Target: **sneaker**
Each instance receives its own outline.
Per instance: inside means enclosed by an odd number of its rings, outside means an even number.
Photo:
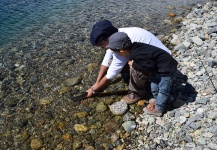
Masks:
[[[150,111],[148,107],[147,107],[143,109],[147,114],[154,115],[160,117],[164,114],[163,113],[155,108],[151,110]]]
[[[148,109],[151,110],[155,109],[155,105],[156,101],[155,99],[151,99],[150,98],[149,103],[147,106]]]
[[[127,103],[128,104],[132,104],[138,101],[138,99],[139,101],[141,97],[136,94],[136,93],[131,91],[131,92],[122,98],[121,101],[123,101]]]

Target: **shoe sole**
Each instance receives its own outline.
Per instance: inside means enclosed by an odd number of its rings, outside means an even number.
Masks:
[[[139,101],[139,99],[134,101],[128,101],[126,100],[122,99],[120,100],[128,104],[133,104]]]
[[[149,112],[146,108],[142,109],[145,110],[143,111],[150,115],[154,115],[155,116],[160,117],[164,114],[160,113]]]

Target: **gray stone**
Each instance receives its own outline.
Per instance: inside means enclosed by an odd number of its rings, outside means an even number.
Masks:
[[[196,37],[192,37],[191,40],[196,44],[199,46],[200,46],[204,43],[203,42],[197,35]]]
[[[195,130],[199,129],[200,127],[201,126],[197,123],[191,123],[189,126]]]
[[[207,104],[207,99],[196,99],[195,104]]]
[[[209,142],[208,147],[213,150],[217,150],[217,144],[215,143],[210,143]]]
[[[180,116],[179,118],[179,122],[182,124],[186,122],[186,120],[187,120],[185,116]]]
[[[178,51],[183,50],[187,49],[186,48],[186,46],[181,43],[182,44],[178,44],[178,45],[174,47],[174,50]],[[189,46],[190,46],[190,45],[189,44]]]
[[[179,118],[181,115],[181,113],[178,109],[175,113],[175,118]]]
[[[217,66],[217,60],[208,60],[208,66],[212,67],[212,68],[216,66]]]
[[[136,127],[136,122],[134,121],[126,121],[128,122],[124,122],[122,125],[126,132],[130,132],[134,130]]]
[[[190,42],[185,41],[181,44],[183,45],[187,48],[189,48],[191,44]]]
[[[195,148],[195,144],[193,143],[186,143],[185,148]]]
[[[135,117],[132,113],[128,112],[123,116],[123,120],[126,121],[135,120]]]
[[[184,141],[188,143],[189,143],[193,142],[192,137],[190,135],[186,135],[184,138]]]
[[[148,120],[149,123],[152,124],[155,122],[155,118],[153,117],[149,117]]]
[[[122,115],[126,113],[128,109],[128,106],[126,102],[122,101],[118,101],[114,103],[110,105],[109,104],[110,111],[115,115]]]
[[[209,34],[216,33],[217,31],[217,29],[215,28],[211,28],[213,29],[209,29],[207,32],[207,34]]]
[[[203,138],[199,138],[197,141],[199,144],[204,145],[206,144],[206,140]]]
[[[217,26],[217,23],[215,22],[210,22],[212,23],[207,23],[206,26],[210,27]]]
[[[217,133],[217,125],[213,125],[213,126],[209,128],[209,132],[213,133]]]

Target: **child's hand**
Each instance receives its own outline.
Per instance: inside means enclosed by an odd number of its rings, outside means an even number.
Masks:
[[[93,93],[91,89],[89,89],[85,92],[87,92],[87,98],[89,98],[93,96]]]
[[[128,61],[129,67],[132,68],[133,60],[132,61]]]

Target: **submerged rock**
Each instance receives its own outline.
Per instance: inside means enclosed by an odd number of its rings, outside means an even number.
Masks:
[[[99,112],[103,112],[107,110],[107,105],[104,104],[104,102],[99,102],[96,107],[96,111]]]
[[[80,132],[85,132],[89,130],[88,127],[82,124],[75,124],[74,127],[75,131]]]
[[[31,140],[31,144],[30,145],[32,149],[37,149],[35,150],[42,148],[43,144],[43,141],[39,138],[35,138]]]

